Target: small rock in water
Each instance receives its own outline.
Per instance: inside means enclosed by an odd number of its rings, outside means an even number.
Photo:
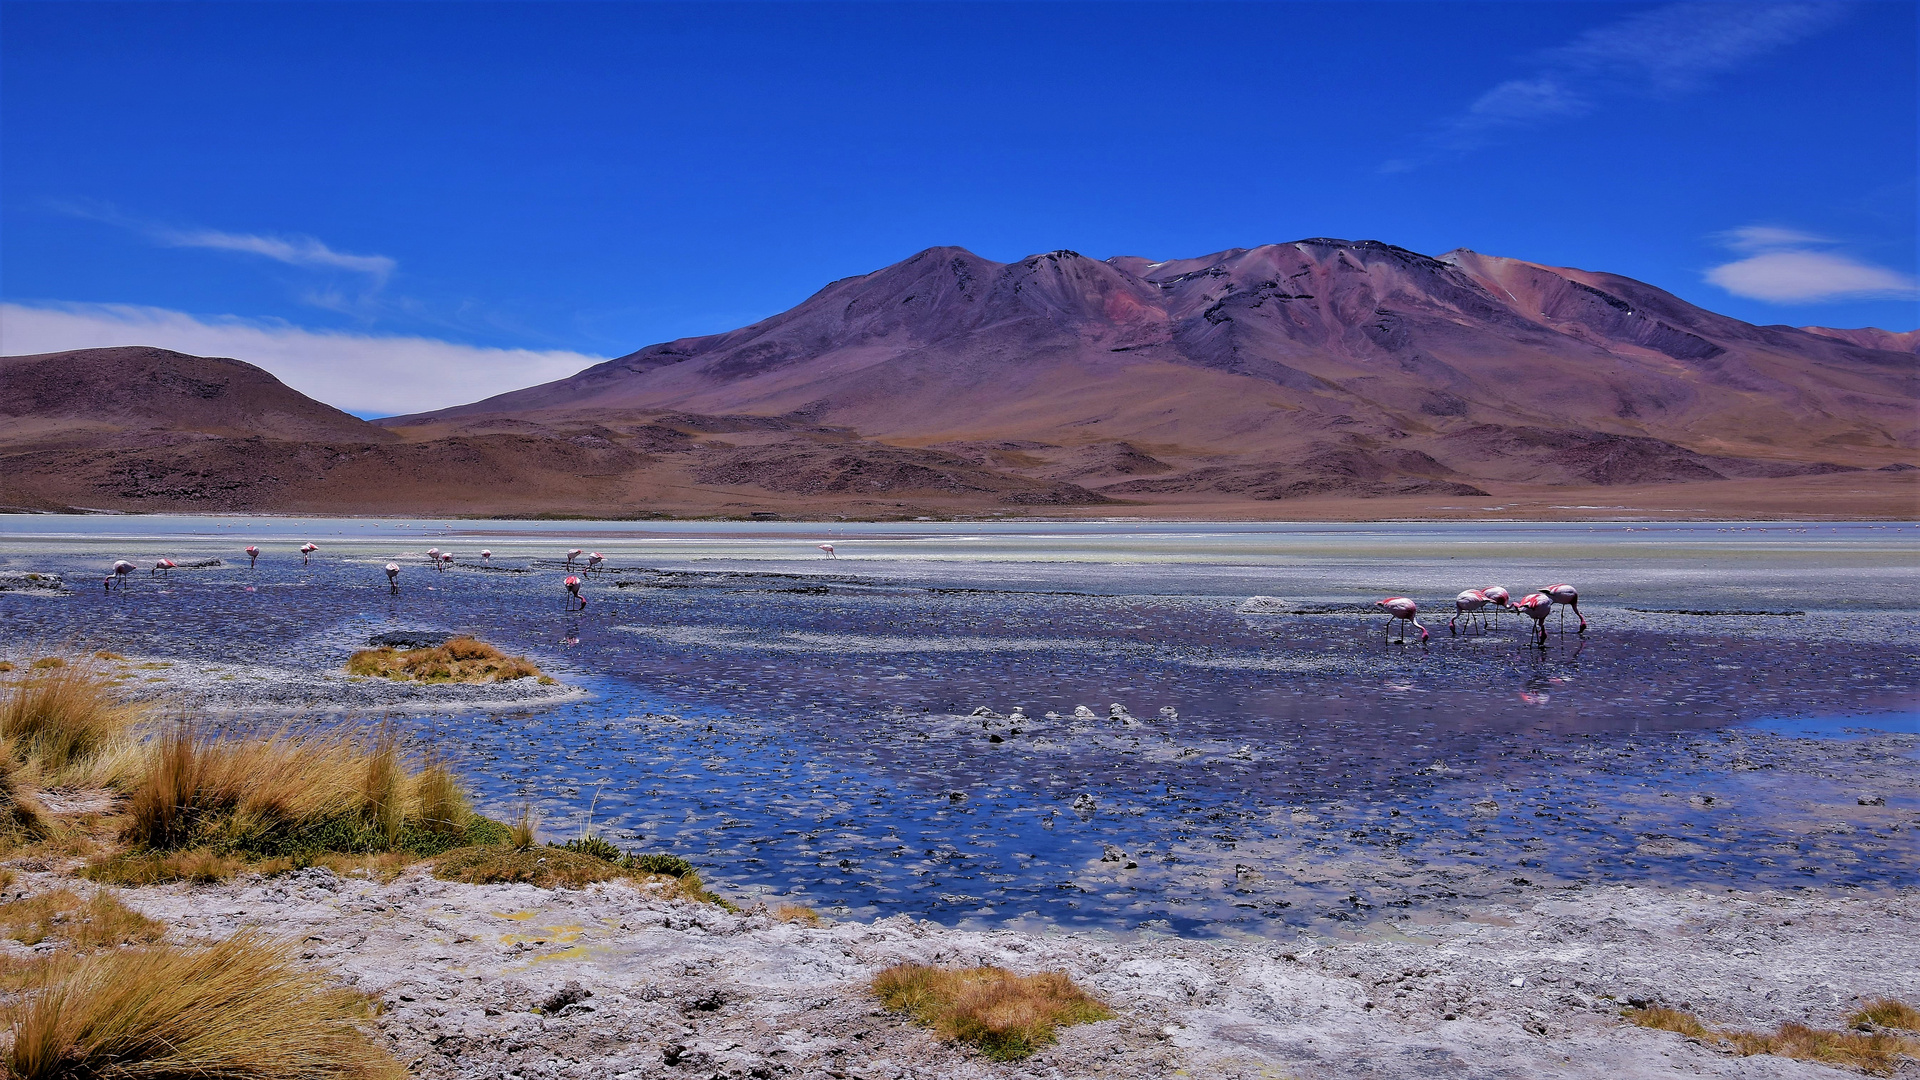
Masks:
[[[987,706],[979,706],[970,715],[976,717],[980,717],[994,719],[1004,719],[1001,713],[996,712]]]
[[[1116,721],[1131,721],[1134,719],[1126,707],[1119,703],[1111,703],[1109,707],[1109,719]]]
[[[1250,745],[1244,745],[1240,749],[1228,755],[1230,759],[1251,761],[1254,755]]]
[[[1061,715],[1057,712],[1053,711],[1049,711],[1044,714],[1045,719],[1056,720],[1061,719]]]
[[[1858,805],[1865,806],[1886,806],[1886,800],[1884,796],[1876,794],[1860,795],[1857,800]]]
[[[1094,712],[1088,707],[1084,705],[1076,705],[1074,712],[1074,719],[1090,720],[1095,718]]]
[[[1011,721],[1024,721],[1029,719],[1025,714],[1022,706],[1015,706],[1007,718]]]
[[[1500,808],[1498,803],[1493,799],[1487,798],[1473,802],[1472,807],[1477,813],[1486,814],[1496,813]]]
[[[1159,715],[1168,720],[1176,720],[1180,717],[1176,709],[1170,706],[1164,706],[1159,709]]]
[[[1070,805],[1076,812],[1084,814],[1091,814],[1097,809],[1097,803],[1094,797],[1088,793],[1083,793],[1075,797]]]

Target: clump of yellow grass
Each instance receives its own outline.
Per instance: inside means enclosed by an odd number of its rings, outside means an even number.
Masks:
[[[1894,1033],[1878,1031],[1846,1031],[1819,1029],[1793,1022],[1783,1022],[1772,1032],[1712,1028],[1691,1013],[1662,1006],[1626,1010],[1624,1019],[1641,1026],[1671,1031],[1724,1047],[1742,1056],[1764,1054],[1855,1068],[1872,1075],[1893,1075],[1903,1055],[1920,1054],[1920,1042]],[[1920,1013],[1895,999],[1879,999],[1852,1017],[1851,1022],[1861,1026],[1912,1027],[1920,1020]]]
[[[86,662],[62,663],[39,669],[29,677],[15,682],[0,700],[0,738],[8,741],[11,759],[49,781],[61,780],[78,766],[98,758],[125,741],[131,728],[148,714],[144,706],[124,701],[114,692],[107,677]]]
[[[993,1060],[1017,1060],[1054,1041],[1059,1027],[1108,1019],[1114,1014],[1102,1003],[1082,990],[1063,972],[1044,972],[1024,977],[992,965],[959,969],[900,963],[877,974],[871,989],[887,1009],[904,1012],[948,1040],[971,1043]]]
[[[85,900],[65,888],[0,904],[0,934],[30,946],[52,938],[66,943],[72,949],[81,950],[158,941],[165,931],[163,924],[127,907],[108,890],[101,890]]]
[[[438,647],[401,650],[386,646],[352,653],[347,665],[348,674],[431,683],[454,682],[496,682],[528,677],[545,678],[540,669],[525,657],[509,657],[493,646],[468,636],[454,637]]]
[[[215,739],[184,725],[156,740],[141,774],[130,788],[124,839],[151,852],[203,847],[216,852],[270,856],[317,852],[371,852],[408,848],[428,853],[463,844],[477,819],[450,771],[434,759],[410,769],[390,728],[369,735],[339,731],[286,732],[253,739]]]
[[[365,999],[294,963],[290,947],[244,932],[209,948],[124,949],[57,959],[28,981],[23,994],[6,1012],[12,1039],[5,1058],[11,1075],[27,1080],[64,1080],[75,1077],[215,1077],[236,1080],[401,1080],[406,1070],[369,1040],[360,1027],[371,1012]]]

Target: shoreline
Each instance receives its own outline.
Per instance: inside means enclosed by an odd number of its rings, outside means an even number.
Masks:
[[[799,1076],[912,1078],[1213,1076],[1839,1077],[1858,1073],[1781,1057],[1737,1057],[1693,1039],[1625,1023],[1619,1012],[1633,1002],[1686,1009],[1717,1025],[1769,1028],[1785,1021],[1835,1028],[1866,998],[1920,996],[1920,889],[1724,892],[1625,885],[1575,886],[1521,903],[1475,904],[1417,921],[1387,921],[1342,940],[1304,935],[1293,941],[1197,939],[1168,935],[949,929],[903,916],[815,926],[658,896],[621,881],[574,891],[440,882],[416,866],[386,883],[316,868],[210,886],[165,885],[118,891],[123,902],[170,925],[168,941],[215,941],[245,927],[300,941],[302,957],[379,1001],[378,1036],[418,1077],[475,1080],[506,1075],[565,1077]],[[1114,1008],[1115,1019],[1063,1029],[1058,1042],[1022,1062],[997,1064],[882,1010],[865,988],[880,968],[906,961],[948,964],[994,963],[1022,973],[1061,969]],[[23,874],[33,886],[70,885],[47,868]],[[1894,1076],[1920,1076],[1911,1058]]]

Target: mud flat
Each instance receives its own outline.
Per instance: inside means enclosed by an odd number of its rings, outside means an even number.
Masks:
[[[906,917],[813,926],[661,896],[621,881],[576,891],[441,882],[418,867],[385,884],[316,868],[216,886],[160,886],[121,892],[124,902],[169,924],[171,941],[215,940],[248,925],[304,942],[303,955],[381,1001],[380,1036],[421,1077],[940,1077],[1840,1077],[1859,1073],[1767,1055],[1743,1057],[1619,1019],[1628,1003],[1658,1003],[1698,1013],[1711,1024],[1766,1029],[1788,1020],[1835,1028],[1867,998],[1920,996],[1920,891],[1714,892],[1617,885],[1563,888],[1517,903],[1466,907],[1363,927],[1345,939],[1205,940],[1169,936],[952,930]],[[875,972],[900,961],[1064,971],[1115,1008],[1115,1019],[1063,1030],[1060,1041],[1024,1062],[997,1064],[883,1011],[865,989]],[[26,872],[16,891],[73,884],[46,872]],[[1896,1076],[1920,1076],[1920,1064],[1908,1059]]]

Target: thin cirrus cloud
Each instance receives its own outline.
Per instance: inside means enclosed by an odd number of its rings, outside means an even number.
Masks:
[[[1920,288],[1910,276],[1833,251],[1836,241],[1794,229],[1756,225],[1731,230],[1714,238],[1726,249],[1746,256],[1711,268],[1705,274],[1707,281],[1737,296],[1782,304],[1796,304],[1863,299],[1902,299],[1920,297]]]
[[[1569,43],[1534,55],[1531,72],[1502,81],[1479,96],[1466,109],[1437,123],[1426,137],[1421,152],[1386,162],[1382,171],[1396,172],[1479,149],[1507,134],[1597,112],[1610,98],[1672,96],[1691,92],[1769,52],[1817,33],[1846,15],[1846,3],[1818,2],[1730,3],[1674,3],[1587,31]]]
[[[303,394],[366,417],[425,411],[463,403],[570,375],[605,358],[568,351],[479,347],[430,338],[310,330],[281,322],[227,317],[204,319],[178,311],[133,305],[0,303],[0,338],[6,353],[15,355],[128,345],[155,346],[189,354],[238,358],[263,368]]]
[[[299,234],[286,236],[232,232],[205,228],[179,228],[141,219],[110,205],[64,201],[52,204],[55,210],[66,215],[120,227],[138,233],[159,246],[215,250],[257,256],[287,265],[309,269],[345,271],[367,276],[370,291],[379,291],[398,268],[397,260],[385,255],[362,255],[338,251],[314,237]]]

